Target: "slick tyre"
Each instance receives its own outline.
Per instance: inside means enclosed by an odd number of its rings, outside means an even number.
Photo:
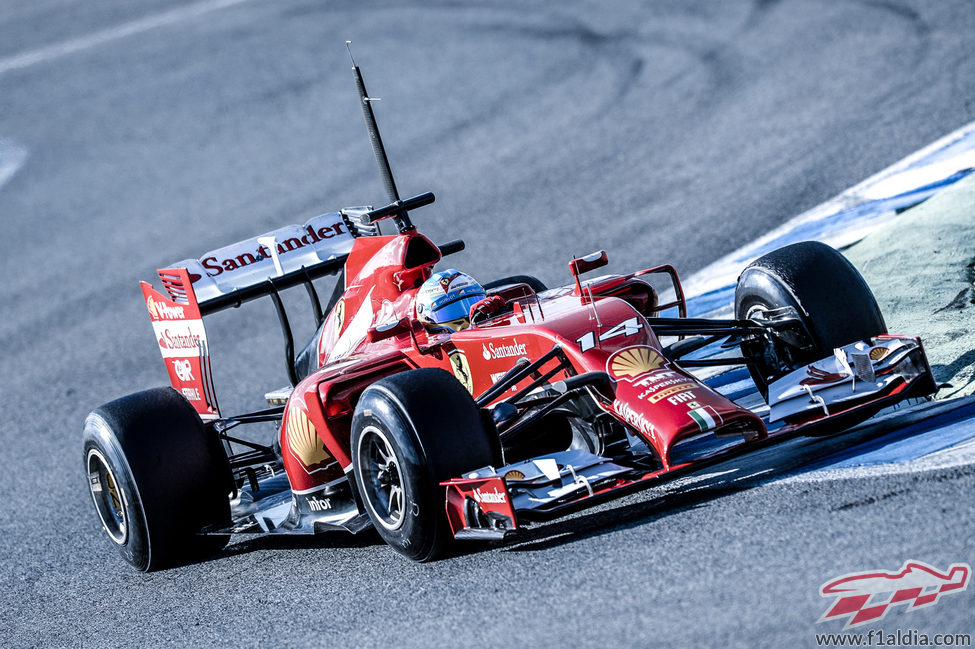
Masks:
[[[398,552],[416,561],[429,561],[440,555],[451,538],[445,511],[445,492],[441,482],[473,470],[497,463],[500,459],[500,445],[496,432],[486,427],[470,394],[450,373],[440,369],[417,369],[386,377],[368,387],[363,393],[356,407],[352,423],[352,459],[356,489],[367,513],[382,538]]]
[[[486,290],[517,284],[527,284],[531,289],[537,293],[547,290],[546,286],[542,281],[535,277],[530,275],[515,275],[491,281],[483,285]]]
[[[769,383],[798,367],[831,355],[835,348],[885,333],[886,326],[878,304],[870,289],[856,268],[841,254],[829,246],[818,242],[800,242],[776,250],[761,257],[746,268],[739,277],[735,297],[735,316],[739,319],[758,317],[783,307],[794,308],[805,330],[804,334],[746,341],[742,345],[743,353],[757,361],[748,365],[751,375],[762,394],[767,397]],[[779,360],[775,365],[769,362],[770,357]]]
[[[229,462],[212,429],[204,427],[197,413],[181,394],[168,387],[139,392],[105,404],[91,413],[86,420],[83,436],[84,463],[93,503],[103,528],[124,559],[141,571],[150,571],[179,564],[216,552],[227,544],[227,535],[199,535],[199,531],[207,525],[230,523],[229,493],[233,484]]]

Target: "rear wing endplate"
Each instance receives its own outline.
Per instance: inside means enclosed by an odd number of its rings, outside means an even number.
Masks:
[[[355,238],[342,214],[334,212],[314,217],[302,226],[292,225],[206,253],[201,258],[182,261],[158,272],[167,295],[158,292],[147,282],[141,284],[155,335],[173,387],[186,397],[204,421],[221,417],[213,386],[209,350],[203,316],[227,308],[270,294],[280,304],[276,291],[303,283],[309,287],[313,279],[341,271]],[[321,306],[314,294],[318,320],[322,319]]]
[[[156,338],[169,375],[171,385],[185,397],[204,421],[220,418],[219,409],[213,389],[206,332],[186,268],[175,268],[159,272],[168,288],[183,287],[184,292],[181,300],[172,299],[158,292],[148,282],[140,282]]]

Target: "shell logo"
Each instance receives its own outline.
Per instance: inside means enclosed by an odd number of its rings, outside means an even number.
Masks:
[[[607,363],[608,371],[613,378],[631,380],[651,371],[663,368],[668,364],[667,360],[653,348],[645,346],[635,346],[620,351],[611,356]]]
[[[316,431],[315,427],[301,407],[295,406],[289,409],[287,425],[287,439],[289,447],[295,456],[308,468],[331,459]]]
[[[872,347],[869,352],[869,358],[873,361],[879,361],[885,358],[890,352],[890,350],[884,347]]]
[[[150,315],[153,320],[159,320],[159,314],[156,306],[155,301],[150,295],[147,300],[147,307]]]

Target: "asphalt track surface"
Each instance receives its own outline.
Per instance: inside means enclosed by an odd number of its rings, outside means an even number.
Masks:
[[[503,547],[467,549],[432,565],[410,565],[372,536],[242,540],[209,561],[149,575],[135,573],[115,555],[95,521],[81,466],[79,434],[88,409],[123,394],[166,382],[137,284],[160,266],[337,207],[384,201],[356,102],[344,41],[351,39],[369,86],[402,194],[435,191],[439,201],[413,216],[436,241],[464,237],[469,248],[450,262],[484,279],[529,271],[551,284],[567,282],[566,259],[605,247],[616,271],[671,261],[685,276],[975,117],[970,89],[975,88],[975,10],[969,1],[869,2],[440,3],[231,0],[225,2],[0,0],[0,264],[3,502],[0,518],[0,644],[7,646],[540,646],[812,646],[826,605],[818,586],[835,575],[923,560],[941,567],[973,560],[973,473],[965,467],[871,478],[813,482],[776,481],[765,464],[738,469],[735,479],[656,489],[542,527]],[[217,384],[225,411],[257,406],[263,391],[286,383],[271,306],[251,305],[209,322]],[[891,612],[888,625],[934,632],[972,632],[972,590],[918,612]],[[803,465],[811,444],[764,460]]]

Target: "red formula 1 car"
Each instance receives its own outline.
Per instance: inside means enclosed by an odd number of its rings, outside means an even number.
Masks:
[[[860,275],[838,252],[809,241],[775,251],[753,262],[738,278],[734,319],[688,318],[679,278],[670,265],[583,280],[581,276],[606,264],[605,252],[569,261],[572,284],[549,290],[531,276],[510,277],[486,284],[487,296],[470,309],[470,327],[453,333],[432,332],[417,319],[416,291],[444,256],[464,248],[460,241],[437,246],[414,228],[408,211],[434,201],[432,193],[399,200],[358,68],[354,69],[368,129],[392,203],[380,209],[346,209],[244,241],[158,271],[165,293],[143,282],[146,305],[173,386],[132,394],[97,408],[86,420],[83,457],[95,508],[106,532],[125,558],[140,570],[156,569],[222,547],[234,533],[303,534],[374,527],[400,553],[419,561],[435,558],[451,538],[502,539],[530,523],[563,515],[792,436],[830,433],[860,422],[887,405],[937,389],[919,339],[888,335],[876,302]],[[291,387],[266,394],[269,408],[231,416],[221,412],[215,395],[203,316],[262,297],[273,299],[282,323]],[[703,382],[700,367],[745,365],[766,402],[739,405]],[[314,339],[297,354],[279,290],[305,285],[320,324]],[[256,422],[276,422],[276,438],[258,443],[239,431]],[[337,274],[337,289],[323,310],[314,279]],[[381,235],[379,222],[396,225],[397,234]],[[718,345],[723,351],[703,357],[700,350]]]

